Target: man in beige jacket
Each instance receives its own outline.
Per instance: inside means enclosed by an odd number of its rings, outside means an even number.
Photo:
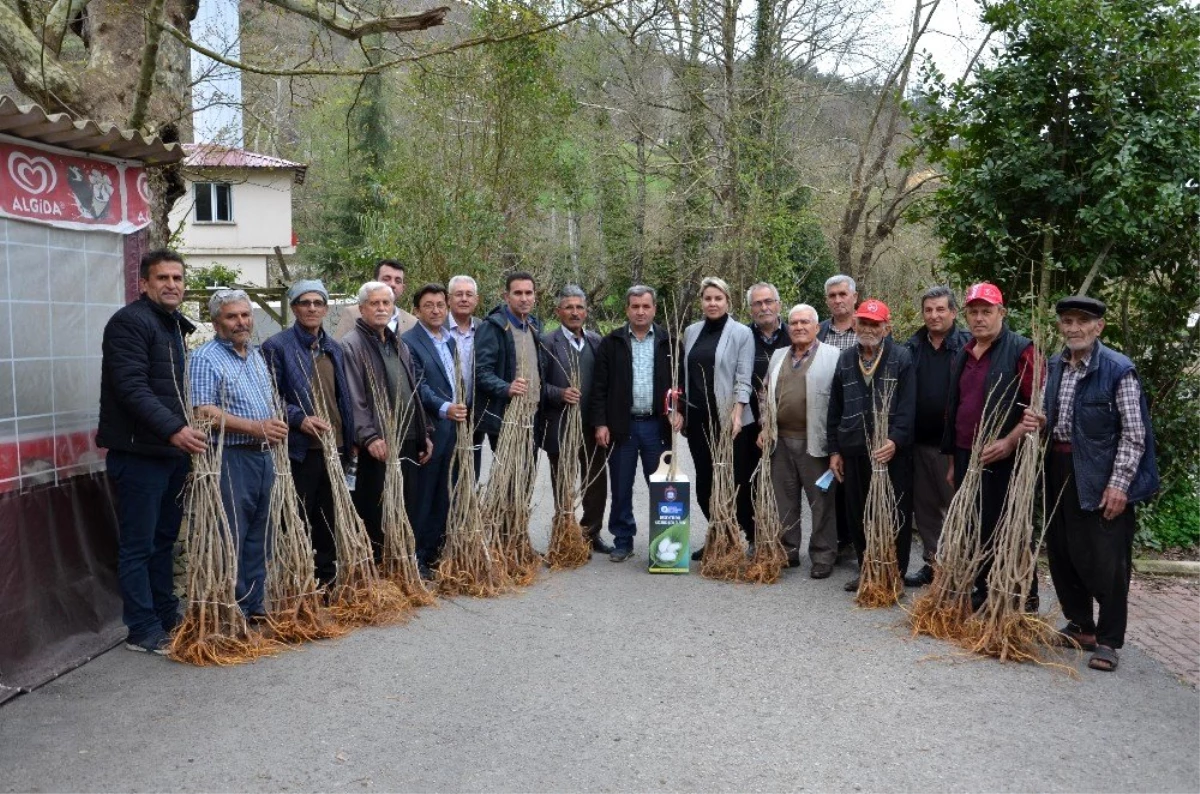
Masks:
[[[398,337],[417,325],[417,317],[401,308],[403,295],[406,287],[406,273],[405,266],[396,260],[386,259],[377,263],[373,281],[386,284],[392,289],[394,298],[394,312],[386,327]],[[341,308],[333,335],[335,339],[340,340],[354,327],[361,314],[357,302]]]

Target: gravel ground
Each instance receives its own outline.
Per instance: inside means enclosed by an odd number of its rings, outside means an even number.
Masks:
[[[1080,658],[1070,658],[1078,678],[1059,670],[972,658],[941,642],[909,637],[900,610],[859,611],[840,586],[854,571],[840,567],[828,581],[809,580],[806,563],[772,587],[729,585],[691,576],[649,576],[643,526],[633,561],[617,565],[600,556],[578,571],[544,576],[527,591],[496,599],[443,601],[403,626],[368,630],[232,669],[199,669],[117,649],[0,709],[0,791],[369,791],[373,790],[570,791],[684,790],[759,791],[1199,791],[1200,782],[1200,696],[1139,650],[1127,646],[1115,675],[1087,671]],[[535,545],[544,549],[552,500],[543,459],[536,499]],[[705,525],[696,510],[692,543],[700,543]],[[638,483],[638,516],[647,515],[644,487]]]

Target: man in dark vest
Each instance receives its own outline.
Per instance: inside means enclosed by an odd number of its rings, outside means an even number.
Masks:
[[[1013,456],[1019,440],[1027,431],[1020,420],[1032,394],[1035,350],[1031,340],[1010,330],[1005,322],[1006,312],[1001,291],[992,283],[982,282],[969,287],[964,301],[967,323],[972,339],[966,343],[951,364],[950,387],[941,451],[951,457],[949,468],[956,489],[961,486],[967,470],[976,428],[996,411],[1004,412],[999,438],[982,450],[981,461],[984,467],[980,488],[981,530],[981,549],[989,550],[1013,471]],[[977,610],[986,598],[991,561],[989,556],[979,571],[972,596],[972,606]],[[1036,572],[1026,609],[1036,612],[1038,604]]]
[[[900,576],[907,574],[911,545],[911,445],[916,406],[911,357],[907,349],[891,338],[890,309],[881,301],[868,299],[855,312],[856,345],[840,354],[831,385],[826,427],[829,464],[841,486],[841,494],[860,569],[866,553],[864,514],[870,484],[877,464],[885,466],[896,496],[899,527],[896,537],[897,560]],[[888,413],[888,440],[878,448],[871,449],[876,411]],[[858,590],[859,576],[843,585],[847,592]],[[891,403],[883,402],[889,390]]]
[[[1046,462],[1047,493],[1058,500],[1045,536],[1052,580],[1067,623],[1059,634],[1093,653],[1088,666],[1101,671],[1115,671],[1126,628],[1133,537],[1136,529],[1133,506],[1151,498],[1159,486],[1155,457],[1155,442],[1145,397],[1132,361],[1104,345],[1098,338],[1104,327],[1105,303],[1084,296],[1061,299],[1056,307],[1065,348],[1049,361],[1044,417],[1027,410],[1024,426],[1031,430],[1038,421],[1048,421],[1049,443]],[[1093,620],[1093,603],[1099,604],[1099,620]]]
[[[947,286],[936,286],[924,291],[920,303],[924,325],[904,344],[912,356],[916,390],[916,414],[913,450],[913,521],[921,539],[925,564],[915,573],[905,577],[906,586],[917,587],[932,583],[934,561],[943,521],[954,491],[952,483],[947,480],[949,461],[941,452],[952,360],[972,336],[956,324],[958,306],[953,292]]]

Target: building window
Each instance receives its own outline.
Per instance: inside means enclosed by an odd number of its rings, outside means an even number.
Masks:
[[[195,217],[197,222],[233,222],[231,185],[227,183],[195,183],[194,187],[195,203]]]

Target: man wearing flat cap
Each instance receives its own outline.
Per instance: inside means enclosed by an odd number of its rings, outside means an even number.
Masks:
[[[328,310],[328,292],[320,280],[300,280],[288,291],[288,299],[296,320],[292,327],[281,331],[264,342],[262,348],[287,415],[288,432],[288,452],[295,486],[309,524],[315,555],[317,581],[327,586],[336,575],[336,550],[333,531],[334,509],[332,486],[325,465],[321,434],[331,430],[339,456],[348,456],[354,438],[352,414],[341,346],[327,334],[322,325]]]
[[[891,338],[890,309],[881,300],[867,299],[854,313],[855,345],[841,352],[833,376],[827,412],[827,448],[831,454],[829,464],[841,486],[840,490],[860,569],[866,553],[864,513],[871,480],[877,468],[885,466],[896,496],[899,528],[896,536],[897,558],[900,576],[907,574],[911,545],[911,449],[916,410],[916,387],[910,352]],[[878,448],[871,449],[876,413],[888,413],[888,440]],[[857,577],[845,583],[844,590],[851,592],[858,590],[859,581]],[[883,400],[890,392],[890,405]]]
[[[1032,396],[1035,349],[1031,340],[1012,331],[1005,322],[1006,310],[1002,293],[994,284],[984,282],[970,286],[964,297],[964,311],[971,338],[956,355],[951,363],[950,386],[941,451],[950,457],[950,473],[956,492],[964,480],[977,430],[994,418],[999,424],[999,436],[981,450],[980,460],[983,467],[979,497],[981,550],[989,551],[1013,473],[1014,457],[1020,438],[1029,431],[1022,424],[1022,415]],[[990,553],[980,567],[971,597],[973,608],[977,609],[986,601],[988,576],[993,560]],[[1036,612],[1040,604],[1035,573],[1025,609]]]
[[[1078,295],[1059,301],[1056,307],[1064,348],[1049,361],[1044,416],[1027,410],[1024,423],[1028,430],[1045,421],[1049,439],[1046,461],[1047,493],[1058,502],[1045,537],[1053,583],[1067,623],[1059,634],[1093,653],[1088,667],[1103,671],[1115,671],[1126,628],[1133,537],[1136,527],[1133,505],[1150,499],[1159,487],[1154,438],[1146,400],[1132,361],[1098,341],[1104,326],[1105,303]],[[1093,620],[1093,603],[1099,604],[1099,620]]]

